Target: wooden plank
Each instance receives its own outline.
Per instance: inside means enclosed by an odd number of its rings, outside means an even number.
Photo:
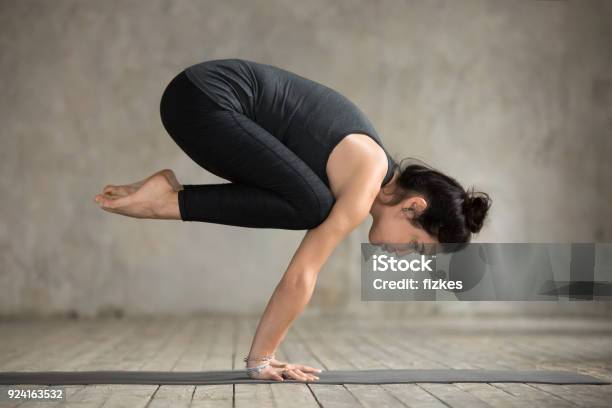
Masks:
[[[162,385],[157,390],[146,407],[149,408],[171,408],[188,407],[191,405],[192,397],[194,392],[195,386],[175,385]]]
[[[349,340],[351,333],[338,332],[334,337],[328,333],[316,331],[313,322],[309,322],[304,325],[304,329],[300,333],[307,331],[310,333],[311,341],[310,346],[314,353],[331,369],[358,369],[375,368],[380,367],[380,363],[370,358],[369,356],[351,349]],[[369,385],[347,384],[344,387],[359,401],[360,405],[367,407],[396,406],[408,406],[385,388],[379,385]]]
[[[105,361],[111,363],[115,363],[109,360],[109,354],[116,354],[119,347],[129,341],[130,337],[135,336],[139,336],[143,326],[138,323],[134,323],[124,320],[111,322],[99,322],[99,333],[92,338],[87,347],[77,354],[73,354],[71,358],[59,364],[55,369],[65,371],[78,371],[95,370],[99,369],[101,361]],[[83,335],[86,339],[91,336],[91,332],[86,332],[82,330],[79,336]]]
[[[421,391],[412,395],[401,385],[390,386],[386,385],[385,388],[395,391],[404,389],[402,393],[396,395],[409,405],[416,405],[423,402],[430,406],[444,406],[449,405],[482,407],[490,404],[482,399],[483,393],[479,395],[474,395],[459,387],[455,384],[420,384],[412,386],[413,390]],[[414,354],[393,346],[394,340],[399,342],[396,337],[383,333],[378,334],[370,333],[352,335],[353,341],[357,343],[356,347],[359,355],[366,355],[374,357],[386,368],[406,368],[406,361],[414,359]],[[418,357],[420,368],[446,368],[445,365],[430,359],[427,355]],[[497,398],[497,402],[508,403],[509,398]],[[410,347],[410,351],[417,347]]]
[[[126,320],[119,321],[116,325],[102,323],[105,327],[105,341],[101,341],[95,353],[89,355],[82,355],[67,364],[68,369],[79,371],[88,370],[97,370],[106,365],[112,365],[119,359],[133,352],[133,350],[124,346],[134,344],[132,338],[140,336],[145,327],[145,322],[133,321]],[[69,407],[92,408],[101,406],[110,396],[113,386],[111,385],[86,385],[84,386],[72,386],[65,402],[59,404],[56,406]]]
[[[11,361],[20,360],[20,357],[26,354],[50,344],[54,344],[57,339],[65,336],[67,331],[73,331],[80,330],[79,327],[64,320],[52,319],[47,320],[31,320],[9,321],[0,321],[0,332],[2,335],[0,338],[0,370],[8,371],[8,365]]]
[[[383,347],[368,347],[367,344],[360,341],[355,342],[354,339],[358,338],[360,334],[350,331],[342,330],[341,335],[337,336],[328,331],[334,330],[326,327],[325,331],[321,331],[321,335],[330,338],[342,340],[341,346],[346,346],[346,342],[352,342],[352,348],[348,356],[345,353],[344,357],[350,359],[360,362],[362,368],[394,368],[394,364],[398,364],[395,368],[402,368],[420,366],[429,366],[427,361],[416,359],[412,359],[406,363],[401,363],[397,362],[399,356],[394,353],[389,354],[386,345]],[[413,407],[447,407],[444,403],[417,385],[415,384],[387,384],[380,386],[395,398],[404,404]],[[351,386],[351,392],[357,392],[358,397],[361,394],[367,394],[369,386]],[[394,399],[386,397],[386,400],[391,406],[398,405]],[[369,399],[361,402],[367,405],[374,405],[375,401]],[[319,323],[313,322],[310,327],[309,334]],[[326,406],[324,399],[317,394],[318,399]],[[318,386],[321,390],[325,390],[326,386],[322,385]],[[353,329],[361,332],[366,331],[363,329]],[[314,338],[310,341],[320,341]],[[342,405],[343,406],[350,406],[350,404]],[[404,353],[407,357],[409,353]],[[363,388],[358,391],[359,387]]]
[[[495,354],[498,353],[497,349],[486,342],[478,341],[472,336],[454,336],[452,337],[435,337],[419,348],[420,353],[456,369],[513,369],[514,367],[502,365],[496,362]],[[460,388],[473,393],[493,405],[502,403],[510,405],[521,404],[523,398],[517,396],[528,395],[541,406],[562,407],[570,406],[565,400],[544,394],[527,384],[497,384],[488,384],[486,388],[465,384],[455,384]],[[487,363],[477,363],[477,356],[483,357]],[[450,350],[461,350],[461,354],[451,353]]]
[[[513,384],[495,384],[495,386],[508,392],[517,395],[522,395],[529,394],[531,398],[538,400],[540,405],[547,406],[570,406],[581,405],[579,401],[574,398],[574,394],[567,388],[573,388],[577,391],[582,390],[582,385],[569,386],[563,385],[521,384],[517,385]],[[510,355],[500,363],[498,358],[497,368],[513,369],[518,368],[541,369],[564,369],[568,366],[557,364],[550,365],[542,362],[544,353],[539,353],[534,345],[543,342],[541,336],[528,336],[521,341],[517,341],[510,344],[506,344],[503,350]],[[547,350],[548,358],[558,360],[564,354],[552,354]],[[546,336],[546,346],[550,349],[554,348],[550,341],[550,337]],[[586,406],[592,406],[593,402],[592,398],[588,398]],[[539,362],[534,360],[533,356],[540,356]],[[486,364],[489,368],[492,363]],[[498,349],[498,353],[503,352]]]
[[[195,334],[196,335],[200,327],[197,320],[193,319],[184,320],[184,325],[177,333],[152,359],[148,360],[146,364],[142,366],[141,370],[176,371],[176,366],[179,361],[193,343]],[[148,403],[147,408],[174,408],[189,407],[195,387],[190,385],[160,385],[154,395]]]
[[[612,378],[611,333],[599,324],[581,320],[580,326],[569,319],[548,323],[526,319],[509,319],[496,322],[488,321],[433,319],[417,324],[387,320],[353,320],[337,318],[302,318],[295,323],[278,351],[279,358],[329,369],[384,368],[564,369],[590,373],[602,378]],[[242,357],[248,350],[256,321],[252,319],[237,320],[226,317],[177,319],[166,318],[95,321],[35,321],[0,325],[12,331],[0,340],[0,345],[7,348],[0,355],[0,367],[25,370],[40,369],[87,370],[116,369],[155,369],[187,371],[237,368],[243,366]],[[256,385],[244,384],[234,397],[232,385],[206,386],[147,386],[97,385],[65,387],[69,396],[68,402],[46,403],[44,406],[93,408],[103,406],[157,407],[176,406],[210,407],[239,405],[251,404],[252,397],[263,405],[324,407],[383,406],[429,406],[434,407],[464,405],[571,407],[580,406],[608,406],[612,396],[612,386],[524,384],[407,384],[372,386],[345,386],[313,384]],[[21,408],[42,406],[39,402],[30,401],[16,405]],[[1,407],[17,404],[2,402]]]
[[[246,407],[254,405],[258,407],[275,407],[276,403],[271,384],[235,384],[234,389],[235,408]],[[243,361],[244,356],[248,354],[253,336],[255,331],[254,327],[256,323],[251,323],[248,318],[237,319],[237,326],[236,345],[234,359],[234,369],[241,369],[245,364]]]
[[[131,338],[137,347],[137,351],[124,357],[121,361],[116,362],[115,369],[134,370],[139,370],[146,366],[150,360],[154,359],[157,354],[174,338],[182,333],[181,329],[185,326],[185,322],[174,320],[172,318],[164,317],[166,318],[153,319],[153,325],[148,327],[143,335]],[[159,387],[158,385],[114,385],[110,396],[101,407],[130,408],[146,407]]]
[[[182,350],[177,360],[173,365],[170,371],[201,371],[204,364],[207,352],[212,346],[214,339],[214,328],[215,320],[210,318],[192,317],[191,319],[195,325],[193,331],[180,347]],[[196,386],[161,385],[148,407],[164,407],[191,406]]]
[[[110,370],[119,368],[118,362],[137,352],[140,345],[139,339],[146,337],[157,324],[155,320],[131,319],[125,319],[119,327],[107,326],[107,335],[120,340],[116,342],[112,342],[113,346],[110,348],[104,348],[90,359],[81,361],[76,364],[72,368],[76,370]],[[66,407],[83,407],[92,408],[102,406],[110,397],[113,392],[117,389],[116,385],[100,384],[102,385],[92,385],[80,386],[73,394],[68,396],[66,403],[60,404],[57,406]]]
[[[235,329],[234,319],[226,317],[214,317],[206,326],[206,331],[201,335],[207,338],[208,345],[199,369],[204,370],[224,370],[233,369],[233,362]],[[234,396],[234,388],[232,384],[223,384],[221,385],[211,385],[197,386],[192,397],[191,407],[198,408],[232,407]]]
[[[281,407],[290,406],[294,407],[317,408],[320,406],[316,399],[315,394],[307,384],[279,384],[271,387],[275,402]],[[281,360],[291,363],[306,364],[317,368],[318,363],[312,364],[313,359],[297,359],[289,354],[289,350],[293,349],[297,353],[297,347],[291,347],[288,343],[292,343],[293,337],[288,333],[284,340],[281,344],[276,353],[276,357]],[[255,327],[252,328],[254,333]]]
[[[303,320],[297,320],[293,327],[288,333],[281,347],[285,357],[291,362],[295,362],[312,366],[316,368],[329,369],[326,365],[312,350],[309,343],[300,334],[300,328],[303,324]],[[307,385],[318,404],[325,407],[332,407],[336,408],[347,407],[353,407],[359,405],[358,400],[342,385],[317,385],[315,382]]]
[[[36,347],[28,350],[24,353],[20,353],[4,362],[1,369],[4,371],[35,371],[53,369],[72,356],[81,352],[91,345],[85,337],[81,335],[83,327],[74,321],[68,326],[59,324],[54,327],[48,327],[52,335],[46,338],[44,342],[37,343]],[[84,323],[91,330],[95,332],[102,330],[100,326]]]
[[[115,328],[108,327],[109,335],[123,339],[110,349],[98,354],[88,361],[84,361],[77,369],[84,370],[109,370],[121,368],[126,369],[130,369],[130,367],[120,367],[119,362],[138,352],[142,338],[147,338],[151,332],[158,324],[156,320],[150,319],[125,319],[123,327]],[[84,386],[73,395],[69,397],[67,403],[59,406],[66,407],[91,407],[91,408],[103,406],[110,397],[121,387],[116,385],[111,385],[103,384],[101,385],[88,385]]]
[[[584,365],[581,361],[593,361],[591,357],[592,349],[585,349],[582,343],[587,333],[583,332],[579,338],[570,336],[557,336],[552,342],[549,336],[539,336],[520,348],[521,354],[526,358],[530,355],[539,356],[537,363],[538,369],[565,369],[569,368],[575,370],[581,365],[584,371]],[[590,407],[603,406],[609,406],[611,398],[610,386],[559,385],[537,384],[528,384],[532,387],[553,397],[563,400],[571,405]]]
[[[100,340],[108,340],[104,337],[108,325],[121,324],[116,322],[111,323],[107,322],[102,323],[90,321],[77,321],[71,322],[76,330],[69,335],[70,340],[59,338],[56,339],[61,350],[55,353],[49,351],[52,358],[40,360],[37,365],[26,367],[27,371],[40,370],[67,370],[77,366],[71,366],[71,362],[76,361],[82,361],[83,356],[87,356],[90,351],[95,348]],[[66,394],[66,399],[56,402],[46,402],[45,405],[50,406],[62,406],[68,403],[76,393],[77,394],[84,386],[68,386],[64,387]],[[20,408],[38,407],[41,403],[31,400],[19,405]],[[71,343],[77,343],[71,347]],[[54,387],[44,387],[47,388],[56,388]]]
[[[206,356],[209,350],[212,346],[215,339],[216,320],[212,318],[200,317],[191,318],[196,322],[197,326],[179,358],[174,365],[173,371],[201,371],[206,361]]]
[[[390,335],[381,331],[379,336],[363,331],[355,337],[359,344],[360,353],[367,353],[370,357],[380,361],[383,366],[389,368],[445,368],[444,366],[415,354],[409,351],[398,348],[393,343],[388,341]],[[390,384],[382,386],[410,406],[439,407],[445,407],[448,405],[421,384]],[[415,348],[410,347],[411,350]]]
[[[541,334],[517,336],[513,336],[512,341],[502,340],[497,343],[502,343],[501,347],[497,347],[497,353],[507,355],[504,359],[496,358],[498,368],[519,368],[561,370],[579,370],[587,373],[591,371],[581,361],[586,361],[593,365],[593,353],[608,348],[608,344],[599,343],[597,347],[592,348],[584,347],[584,341],[588,336],[588,332],[584,331],[578,336],[558,333],[553,337]],[[540,405],[557,406],[607,406],[612,398],[612,386],[566,385],[534,384],[521,385],[509,384],[495,384],[495,386],[509,392],[519,395],[529,394],[533,398],[540,401]],[[483,354],[483,349],[479,346],[479,352]],[[487,366],[491,366],[491,362]]]
[[[140,336],[139,330],[144,326],[137,323],[123,321],[98,321],[93,332],[87,321],[80,325],[80,330],[76,335],[80,338],[91,336],[95,339],[95,344],[89,346],[94,349],[99,349],[98,353],[91,353],[87,352],[75,355],[71,360],[67,360],[62,367],[53,367],[58,369],[83,370],[90,369],[88,365],[97,359],[96,365],[104,355],[108,359],[110,354],[113,361],[121,358],[120,345],[130,342],[130,336]],[[111,385],[89,385],[87,386],[65,386],[67,399],[53,403],[45,403],[46,406],[63,407],[72,407],[76,406],[85,408],[101,406],[110,395]],[[37,407],[38,403],[32,401],[20,406],[20,408]],[[109,347],[106,343],[112,338],[111,344],[115,347]],[[101,347],[97,348],[99,342]]]
[[[430,368],[452,368],[459,369],[482,368],[470,364],[470,350],[468,344],[459,343],[460,336],[438,336],[431,334],[426,342],[422,339],[417,343],[408,336],[401,339],[396,336],[387,336],[383,334],[379,336],[363,336],[367,338],[374,339],[376,348],[385,348],[390,351],[395,358],[389,361],[391,365],[397,364],[397,368],[401,368],[406,358],[413,359],[417,357],[430,363],[419,362],[421,366],[426,364]],[[464,405],[470,398],[455,389],[460,390],[471,395],[487,405],[517,407],[522,406],[523,402],[511,394],[490,384],[475,384],[457,383],[452,385],[447,385],[448,390],[438,385],[434,386],[430,384],[420,384],[420,386],[446,403]],[[473,400],[469,405],[479,405]],[[461,349],[461,354],[456,353]],[[481,347],[480,352],[484,352]],[[410,354],[406,355],[409,350]]]

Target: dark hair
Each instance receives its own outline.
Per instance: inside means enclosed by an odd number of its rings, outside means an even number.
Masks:
[[[470,241],[472,233],[480,232],[492,201],[488,194],[481,192],[475,192],[473,188],[466,190],[454,179],[424,164],[410,164],[403,166],[404,161],[413,159],[403,159],[396,168],[397,177],[396,182],[397,189],[390,193],[394,196],[385,204],[394,206],[407,198],[420,194],[426,200],[428,205],[424,211],[411,220],[412,224],[423,229],[431,235],[437,238],[440,243],[466,243]]]

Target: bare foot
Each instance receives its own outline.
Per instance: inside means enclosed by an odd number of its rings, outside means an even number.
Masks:
[[[110,185],[105,187],[103,193],[96,195],[94,200],[106,211],[136,218],[167,219],[181,219],[178,207],[178,192],[182,187],[171,170],[165,169],[156,173],[144,180],[132,184],[117,186]]]
[[[123,185],[107,185],[103,190],[103,194],[114,198],[117,197],[123,197],[131,194],[137,191],[146,181],[155,176],[160,174],[164,176],[173,187],[174,191],[178,191],[183,189],[182,185],[178,181],[173,171],[169,169],[163,169],[144,179],[140,181],[134,183]]]

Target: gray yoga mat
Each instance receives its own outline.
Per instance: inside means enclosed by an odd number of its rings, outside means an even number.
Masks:
[[[533,383],[558,384],[608,384],[610,383],[588,375],[567,371],[538,371],[439,369],[375,369],[371,370],[325,370],[317,375],[321,378],[314,383],[321,384],[382,384],[405,383]],[[228,371],[180,372],[156,371],[85,371],[63,372],[59,371],[37,372],[8,372],[0,373],[0,384],[35,384],[58,385],[97,384],[159,384],[182,385],[199,385],[257,383],[281,383],[274,381],[249,379],[242,370],[230,370]],[[286,379],[284,383],[293,383],[298,382]]]

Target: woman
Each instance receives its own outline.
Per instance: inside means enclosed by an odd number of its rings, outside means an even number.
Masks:
[[[239,59],[208,60],[186,68],[169,83],[161,99],[160,109],[163,126],[186,154],[202,167],[231,182],[212,185],[181,185],[171,170],[162,170],[137,183],[106,187],[94,199],[104,210],[132,217],[207,222],[246,227],[308,230],[268,303],[256,331],[249,354],[245,359],[247,373],[255,379],[314,381],[320,369],[278,361],[273,355],[292,322],[309,302],[320,269],[337,245],[370,214],[374,217],[368,240],[376,244],[409,243],[468,242],[471,234],[480,230],[490,204],[487,194],[466,192],[455,180],[422,165],[398,166],[386,152],[372,124],[352,102],[332,89],[277,67]]]

